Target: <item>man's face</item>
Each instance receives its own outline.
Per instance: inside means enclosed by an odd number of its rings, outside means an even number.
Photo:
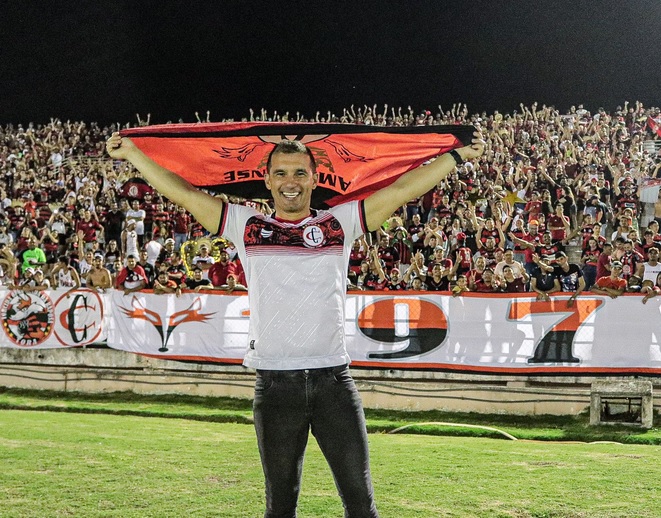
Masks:
[[[507,263],[512,263],[513,261],[513,252],[511,251],[506,251],[504,254],[504,258]]]
[[[266,187],[270,190],[274,200],[276,214],[283,216],[288,216],[295,219],[309,215],[312,191],[317,187],[317,175],[313,173],[310,158],[304,153],[277,153],[272,156],[270,171],[265,176]]]
[[[418,214],[414,214],[412,218],[412,220],[415,225],[419,225],[420,223],[420,216]]]
[[[140,254],[140,260],[144,262],[146,262],[148,255],[146,251],[141,251]]]
[[[127,259],[127,266],[131,269],[135,268],[136,264],[136,259],[133,257],[131,257]]]
[[[139,202],[138,200],[134,200],[132,203],[132,209],[135,210],[139,210]]]
[[[229,255],[226,251],[222,251],[220,254],[220,259],[221,263],[225,264],[226,263],[229,261]]]
[[[101,257],[95,257],[93,261],[93,266],[98,269],[99,268],[103,267],[103,258]]]
[[[659,256],[659,252],[657,249],[653,248],[649,250],[649,256],[650,260],[657,261],[658,261]]]
[[[202,271],[200,270],[195,270],[194,273],[194,280],[198,281],[202,279]]]
[[[163,284],[167,284],[169,279],[167,272],[160,272],[158,276],[158,279],[159,283]]]

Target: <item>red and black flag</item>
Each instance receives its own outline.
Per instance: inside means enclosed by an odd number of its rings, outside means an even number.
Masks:
[[[661,117],[656,118],[655,120],[652,116],[648,117],[648,125],[651,130],[657,135],[661,137]]]
[[[242,122],[236,123],[185,124],[150,126],[123,130],[120,135],[128,137],[144,152],[159,164],[181,176],[196,186],[212,191],[249,198],[271,198],[263,182],[268,157],[274,146],[283,139],[300,140],[309,147],[315,157],[319,177],[318,186],[313,193],[312,205],[316,207],[333,206],[341,202],[364,198],[373,192],[393,182],[398,176],[451,149],[470,144],[475,129],[471,126],[378,127],[343,124]]]

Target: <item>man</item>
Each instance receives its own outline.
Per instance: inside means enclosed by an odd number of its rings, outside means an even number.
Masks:
[[[364,200],[337,205],[329,211],[311,210],[311,194],[317,185],[316,164],[312,152],[298,141],[284,141],[275,146],[268,158],[264,180],[273,197],[275,212],[271,217],[247,207],[229,204],[197,189],[181,178],[152,161],[129,140],[116,133],[106,142],[111,158],[129,160],[149,183],[164,196],[188,210],[209,232],[229,238],[237,248],[248,277],[251,314],[248,351],[243,364],[257,370],[254,404],[254,420],[266,486],[266,517],[295,516],[305,450],[310,429],[330,465],[347,517],[378,517],[373,496],[365,422],[360,397],[349,372],[344,334],[346,278],[349,252],[353,241],[366,232],[376,230],[399,207],[430,190],[466,159],[478,158],[485,150],[478,132],[471,145],[446,153],[427,165],[411,170]]]
[[[186,288],[194,291],[198,292],[202,289],[213,289],[213,285],[209,279],[204,279],[202,269],[199,267],[193,267],[193,277],[186,279],[185,284]]]
[[[567,302],[567,306],[571,307],[578,296],[585,288],[585,281],[582,270],[577,264],[569,262],[567,255],[563,252],[556,253],[556,265],[553,272],[559,282],[562,292],[574,292]]]
[[[550,301],[549,294],[561,291],[560,284],[558,278],[553,273],[553,268],[538,262],[538,268],[531,279],[531,290],[537,293],[537,300],[542,301]]]
[[[121,234],[122,250],[126,256],[131,255],[138,256],[139,246],[139,237],[136,230],[136,221],[133,219],[127,219],[125,228]]]
[[[69,264],[69,258],[65,255],[63,255],[58,257],[58,262],[51,273],[51,278],[55,287],[58,288],[63,288],[76,289],[80,287],[81,283],[77,270]]]
[[[412,254],[419,252],[424,248],[425,226],[421,222],[420,216],[417,212],[412,216],[412,220],[411,224],[408,228],[408,232],[411,237],[412,245]]]
[[[172,238],[167,238],[164,242],[163,246],[160,251],[157,259],[155,262],[155,267],[159,268],[160,265],[165,263],[169,267],[171,257],[175,250],[175,240]]]
[[[511,268],[515,278],[524,278],[524,283],[528,282],[529,277],[523,265],[514,259],[514,251],[508,248],[503,255],[503,260],[497,263],[494,269],[494,274],[498,277],[503,277],[503,271],[506,266]]]
[[[207,272],[207,277],[212,283],[214,287],[220,287],[227,283],[227,276],[233,272],[234,266],[230,261],[228,252],[225,250],[221,250],[219,258],[219,262],[213,264]]]
[[[659,247],[653,246],[648,249],[648,254],[649,260],[638,265],[636,275],[644,281],[649,280],[654,284],[656,284],[657,277],[661,271],[661,262],[659,262]]]
[[[34,237],[30,237],[28,241],[28,248],[19,255],[22,262],[22,272],[24,273],[28,267],[35,268],[46,264],[47,260],[44,251],[40,248],[37,247],[37,239]]]
[[[599,278],[591,290],[594,293],[601,295],[606,295],[614,299],[621,295],[626,291],[627,285],[627,281],[621,278],[622,270],[622,264],[618,261],[613,261],[611,265],[610,275]]]
[[[171,256],[169,266],[167,267],[167,271],[169,279],[172,280],[179,286],[185,283],[186,279],[186,268],[183,262],[182,256],[180,252],[173,252]]]
[[[109,270],[104,265],[104,257],[100,254],[95,254],[93,259],[92,266],[86,276],[86,286],[95,290],[96,291],[103,291],[112,287],[112,282]]]
[[[146,250],[140,250],[140,256],[139,265],[144,269],[147,279],[147,288],[152,288],[156,277],[156,270],[154,265],[149,262],[148,251]]]
[[[115,281],[115,288],[119,290],[123,290],[125,295],[144,289],[147,285],[147,277],[142,267],[137,264],[137,258],[133,255],[129,255],[127,258],[127,264],[119,273]]]
[[[433,265],[430,269],[431,271],[431,275],[427,275],[425,282],[428,291],[449,291],[450,285],[449,276],[455,272],[449,268],[444,268],[442,264],[438,263],[433,263]]]
[[[385,263],[384,268],[387,275],[393,268],[399,268],[400,254],[390,243],[390,237],[386,234],[384,234],[380,237],[378,251],[378,257]]]
[[[519,247],[524,251],[525,259],[525,265],[526,273],[531,277],[533,276],[537,268],[535,263],[533,260],[533,256],[538,246],[540,246],[542,237],[539,231],[539,223],[537,219],[529,221],[528,226],[528,233],[524,232],[521,236],[517,236],[514,232],[510,232],[509,236],[513,243]]]
[[[477,259],[477,257],[482,257],[485,259],[487,266],[491,268],[495,267],[498,262],[497,258],[497,254],[503,252],[502,248],[496,246],[496,240],[493,236],[489,236],[485,238],[485,243],[483,246],[479,240],[478,243],[478,252],[475,254],[474,259]]]
[[[103,219],[104,235],[107,242],[109,242],[113,240],[117,242],[121,242],[121,233],[125,218],[125,214],[120,210],[116,201],[112,201],[110,204],[110,210],[108,211]]]
[[[623,266],[623,273],[622,275],[623,279],[628,280],[633,275],[634,275],[638,268],[644,261],[644,259],[642,255],[634,249],[634,245],[632,241],[628,239],[626,239],[623,244],[623,252],[619,259]]]
[[[390,273],[390,276],[387,282],[385,289],[391,291],[399,291],[406,290],[406,284],[403,280],[400,274],[400,270],[396,268],[393,268]]]
[[[566,239],[570,232],[570,219],[564,213],[563,206],[560,202],[555,205],[555,212],[548,216],[547,224],[548,228],[551,233],[551,239],[554,241],[562,241]]]
[[[613,250],[612,243],[608,242],[604,243],[602,251],[598,258],[597,263],[596,279],[609,275],[611,270],[611,263]]]
[[[243,285],[237,282],[237,280],[234,274],[229,274],[227,277],[227,283],[219,288],[217,288],[230,294],[236,291],[240,291],[244,292],[248,289]]]
[[[99,234],[103,228],[96,218],[93,218],[92,210],[86,209],[83,212],[83,217],[76,223],[76,233],[82,233],[82,239],[84,243],[84,250],[92,250],[94,244],[97,240]]]
[[[167,271],[160,271],[157,277],[154,282],[153,286],[153,290],[155,294],[176,294],[176,296],[180,296],[182,287],[174,281],[169,278]]]
[[[175,246],[176,250],[180,249],[183,243],[185,243],[189,238],[192,222],[191,218],[187,213],[185,207],[179,207],[173,218],[173,229],[175,238]]]
[[[142,247],[144,243],[145,227],[145,220],[146,214],[145,210],[140,208],[140,200],[134,199],[131,204],[131,209],[126,214],[127,227],[129,221],[133,220],[135,224],[135,228],[134,229],[137,235],[139,247]],[[133,253],[125,249],[125,254]]]
[[[154,269],[163,247],[157,240],[157,235],[152,231],[151,238],[144,246],[141,252],[142,257],[142,251],[146,251],[146,260],[152,267]]]
[[[474,291],[481,293],[492,293],[501,291],[499,282],[495,277],[492,269],[488,267],[484,269],[484,270],[480,279],[474,283]]]
[[[208,279],[209,277],[208,272],[209,270],[215,262],[214,258],[209,254],[209,250],[208,245],[202,244],[197,255],[192,259],[192,265],[200,268],[203,274],[203,278]]]

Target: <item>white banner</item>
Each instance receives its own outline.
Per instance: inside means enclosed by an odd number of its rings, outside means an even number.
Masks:
[[[468,294],[455,298],[446,295],[418,294],[397,295],[374,292],[348,295],[345,328],[352,365],[373,368],[443,370],[467,372],[575,375],[616,374],[661,375],[661,296],[642,304],[641,295],[627,295],[614,299],[586,294],[568,307],[568,296],[559,295],[548,302],[541,302],[529,295],[490,295]],[[4,292],[1,307],[3,326],[0,342],[2,347],[43,348],[79,346],[105,340],[111,348],[167,359],[240,363],[247,347],[249,314],[248,297],[186,292],[180,297],[142,292],[125,295],[117,290],[103,295],[84,289],[25,293],[17,291]]]

